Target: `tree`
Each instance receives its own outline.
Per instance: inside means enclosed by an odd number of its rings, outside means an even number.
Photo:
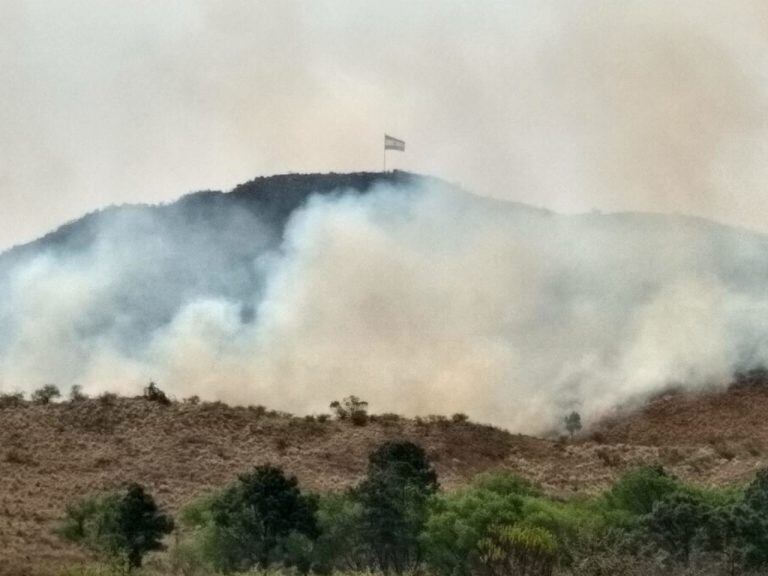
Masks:
[[[64,524],[60,530],[60,534],[70,540],[83,544],[96,551],[125,562],[128,569],[139,568],[146,552],[163,549],[162,538],[173,530],[173,520],[159,510],[153,498],[140,485],[133,483],[120,492],[109,493],[99,498],[85,499],[74,505],[68,507]]]
[[[237,484],[227,489],[212,501],[210,509],[213,526],[212,538],[216,556],[213,560],[216,567],[224,571],[246,570],[257,566],[263,568],[278,560],[287,560],[292,563],[285,553],[288,548],[295,549],[295,544],[303,537],[314,541],[319,535],[316,516],[316,499],[301,494],[296,477],[286,477],[281,469],[270,465],[257,466],[252,473],[240,476]]]
[[[653,504],[652,511],[643,518],[642,524],[649,537],[660,547],[687,565],[695,541],[701,537],[703,531],[713,512],[712,507],[700,497],[690,492],[680,490],[666,494]]]
[[[315,572],[323,574],[337,572],[364,572],[367,567],[367,557],[365,543],[361,536],[362,505],[348,493],[335,494],[331,493],[320,496],[318,510],[318,522],[320,530],[320,535],[315,544],[314,553],[315,564],[313,568]]]
[[[368,403],[353,395],[342,399],[343,402],[335,401],[330,404],[330,408],[334,410],[339,420],[345,420],[349,419],[354,425],[361,426],[367,425],[368,417]]]
[[[33,392],[31,399],[35,404],[43,405],[47,405],[53,400],[62,396],[59,390],[54,384],[48,384]]]
[[[71,387],[69,395],[69,400],[74,403],[75,402],[80,402],[85,400],[89,397],[82,391],[82,386],[76,384]]]
[[[402,572],[417,565],[420,558],[419,536],[427,519],[427,500],[438,490],[437,475],[420,446],[408,441],[391,441],[382,445],[370,455],[367,476],[354,493],[362,506],[361,535],[370,552],[372,563],[385,571]]]
[[[163,406],[167,406],[171,404],[170,400],[165,393],[159,388],[155,382],[150,382],[147,387],[144,388],[143,397],[145,399],[152,402],[156,402]]]
[[[569,433],[572,440],[575,433],[582,429],[581,417],[579,413],[573,410],[564,420],[566,429]]]

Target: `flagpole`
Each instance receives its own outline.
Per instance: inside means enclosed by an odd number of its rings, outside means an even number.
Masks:
[[[387,153],[386,143],[385,143],[383,155],[383,172],[386,173],[386,151]]]

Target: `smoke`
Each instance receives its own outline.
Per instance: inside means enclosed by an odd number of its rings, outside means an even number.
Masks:
[[[768,361],[768,330],[762,321],[768,308],[764,287],[768,276],[768,238],[694,219],[634,214],[567,216],[473,196],[430,181],[418,181],[409,187],[380,185],[365,195],[341,194],[314,196],[293,214],[282,231],[235,207],[225,224],[194,227],[198,242],[180,241],[152,209],[119,210],[100,220],[91,247],[81,252],[42,252],[18,262],[0,287],[0,387],[28,389],[43,383],[80,384],[93,394],[107,389],[134,395],[151,377],[177,398],[192,395],[238,403],[257,403],[298,413],[324,411],[329,401],[354,393],[368,400],[374,410],[415,414],[465,412],[477,419],[533,433],[555,426],[567,410],[578,409],[587,419],[677,384],[692,389],[726,384],[733,371]]]

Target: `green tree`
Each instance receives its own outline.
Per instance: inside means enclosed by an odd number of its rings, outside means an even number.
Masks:
[[[350,493],[332,494],[320,496],[317,515],[320,535],[314,545],[314,570],[321,573],[342,572],[363,572],[367,567],[367,560],[366,547],[361,534],[362,506]]]
[[[361,534],[371,556],[371,563],[385,571],[402,572],[417,565],[420,559],[419,535],[427,519],[427,501],[438,489],[437,475],[420,446],[408,441],[391,441],[382,445],[370,455],[367,477],[356,490],[356,496],[362,507]]]
[[[653,504],[652,511],[642,519],[642,525],[651,540],[674,557],[687,564],[694,545],[700,538],[713,513],[712,507],[700,497],[691,492],[681,490],[666,494]]]
[[[173,520],[159,510],[153,498],[140,485],[133,483],[121,491],[107,494],[96,499],[87,499],[68,507],[64,523],[60,530],[62,536],[108,556],[125,562],[128,569],[139,568],[145,554],[150,551],[163,549],[162,538],[173,530]]]
[[[298,551],[307,544],[307,539],[313,542],[319,535],[316,516],[317,502],[313,497],[302,495],[295,477],[286,477],[281,469],[270,465],[257,466],[252,473],[240,476],[237,484],[229,488],[212,500],[210,507],[210,515],[212,522],[212,548],[215,554],[214,565],[223,571],[246,570],[256,566],[265,568],[277,560],[296,565]],[[305,564],[299,568],[308,569]],[[292,550],[293,555],[285,553]]]

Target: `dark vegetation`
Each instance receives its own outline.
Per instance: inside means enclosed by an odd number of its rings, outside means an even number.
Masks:
[[[345,398],[340,402],[335,400],[330,404],[330,408],[335,412],[337,418],[342,421],[349,420],[356,426],[364,426],[368,421],[368,403],[353,395]]]
[[[761,574],[768,570],[768,469],[762,469],[744,490],[707,490],[688,486],[658,467],[640,467],[625,474],[609,490],[592,498],[552,499],[528,482],[508,473],[480,474],[471,485],[455,492],[440,491],[437,475],[422,448],[406,440],[386,442],[370,454],[366,477],[355,487],[342,493],[312,494],[301,490],[296,479],[269,465],[258,466],[235,483],[192,504],[180,513],[177,533],[170,551],[155,561],[154,568],[180,574],[224,574],[255,569],[289,569],[304,573],[329,574],[340,570],[466,576],[521,576],[637,574]],[[140,487],[134,484],[123,491],[90,498],[69,507],[60,533],[131,569],[140,566],[145,553],[162,548],[161,538],[174,526]]]
[[[163,549],[162,538],[173,530],[173,520],[159,511],[153,498],[139,485],[134,483],[129,485],[123,490],[83,500],[69,507],[65,521],[60,530],[60,534],[65,538],[80,543],[114,560],[117,565],[128,570],[141,567],[143,558],[147,552]]]

